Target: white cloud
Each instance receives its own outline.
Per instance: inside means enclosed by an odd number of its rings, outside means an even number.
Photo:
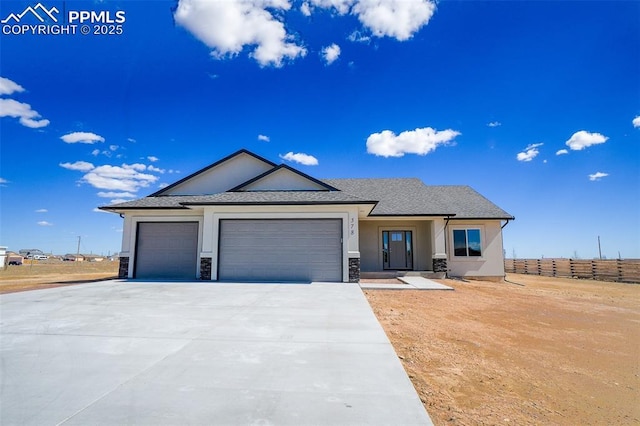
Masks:
[[[402,132],[398,135],[388,129],[378,133],[371,134],[367,139],[366,145],[368,153],[378,156],[389,157],[401,157],[405,154],[410,154],[425,155],[433,151],[440,145],[446,145],[452,142],[456,136],[460,135],[460,132],[450,129],[439,131],[429,127]]]
[[[308,17],[309,16],[311,15],[311,9],[308,3],[305,2],[300,6],[300,10],[303,15]]]
[[[24,92],[25,90],[23,87],[8,78],[0,77],[0,95],[10,95],[15,92]]]
[[[117,204],[129,201],[131,200],[123,199],[111,199],[109,203],[110,205]]]
[[[296,43],[292,35],[288,34],[283,23],[275,16],[290,9],[291,5],[288,0],[238,0],[220,1],[180,0],[174,14],[175,22],[184,27],[212,50],[212,55],[217,58],[227,57],[237,55],[246,47],[250,46],[254,50],[249,54],[262,66],[282,67],[284,59],[293,59],[306,55],[306,49]]]
[[[136,139],[132,138],[127,138],[127,142],[128,141],[132,143],[136,143]]]
[[[152,162],[156,162],[160,159],[154,156],[149,156],[147,157],[148,161]]]
[[[322,56],[328,66],[329,65],[333,63],[333,62],[337,60],[340,55],[341,51],[340,47],[336,44],[334,43],[329,46],[323,48],[321,52]]]
[[[147,187],[159,179],[155,176],[150,174],[140,173],[140,171],[145,170],[146,166],[139,164],[130,165],[124,164],[120,166],[103,165],[95,168],[83,176],[82,181],[87,183],[96,188],[107,190],[129,192],[136,192],[143,187]]]
[[[280,158],[287,161],[294,162],[304,165],[310,166],[319,165],[318,160],[314,157],[310,155],[302,153],[296,153],[290,152],[284,155],[280,155]]]
[[[352,8],[352,13],[356,15],[362,24],[371,31],[374,36],[381,37],[386,36],[395,38],[400,41],[408,40],[416,32],[423,26],[427,24],[435,12],[436,7],[435,3],[429,0],[358,0]]]
[[[89,132],[74,132],[67,134],[60,137],[64,142],[69,143],[79,143],[92,144],[98,142],[103,142],[106,140],[102,136]]]
[[[261,141],[268,142],[270,141],[270,139],[269,137],[265,135],[259,134],[257,138],[257,139]]]
[[[115,151],[120,147],[117,145],[110,145],[109,148],[111,151]]]
[[[53,226],[53,224],[49,222],[45,221],[38,221],[37,224],[41,226]]]
[[[96,156],[100,154],[100,150],[99,149],[95,149],[90,153],[94,156]]]
[[[2,98],[0,101],[0,117],[7,117],[19,118],[19,122],[24,126],[32,128],[40,128],[49,125],[50,121],[46,119],[42,119],[39,113],[31,108],[29,104],[19,102],[12,99],[6,99]]]
[[[91,170],[94,169],[94,165],[91,163],[83,161],[77,161],[73,163],[66,162],[68,163],[59,163],[59,167],[60,166],[66,169],[86,172]]]
[[[147,166],[143,164],[139,163],[135,163],[133,164],[123,164],[122,167],[126,169],[130,169],[138,171],[145,171],[147,168]]]
[[[49,211],[46,209],[38,209],[34,211],[37,213],[46,213]]]
[[[7,186],[4,184],[9,183],[9,181],[3,178],[0,178],[0,186]]]
[[[113,197],[122,198],[135,198],[136,196],[135,194],[128,192],[102,192],[102,191],[97,193],[98,197],[109,198],[115,198]]]
[[[590,181],[598,181],[602,179],[604,177],[606,177],[610,174],[601,172],[596,172],[596,173],[588,175]]]
[[[165,169],[158,168],[153,166],[154,165],[149,165],[147,168],[148,171],[154,172],[158,173],[163,174],[165,173]]]
[[[561,149],[556,152],[557,157],[559,155],[564,155],[569,153],[568,150],[564,149]]]
[[[497,127],[501,126],[501,123],[498,121],[492,121],[494,122],[490,122],[486,125],[489,127]]]
[[[526,147],[523,152],[518,153],[517,156],[517,160],[519,161],[528,162],[532,160],[539,154],[539,150],[537,148],[543,145],[543,143],[538,143],[536,144],[531,144]]]
[[[359,42],[364,43],[369,42],[371,38],[368,36],[364,35],[358,31],[354,30],[347,38],[348,40],[352,42]]]
[[[566,144],[571,150],[581,150],[585,148],[589,147],[593,145],[605,143],[609,138],[599,133],[592,133],[582,130],[573,134]]]
[[[166,187],[170,185],[167,183],[161,183],[158,185],[159,186],[157,187],[161,189]]]
[[[640,116],[636,116],[632,121],[633,126],[636,128],[640,127]]]

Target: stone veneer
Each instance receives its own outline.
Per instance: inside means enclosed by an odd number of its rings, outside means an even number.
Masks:
[[[436,272],[447,272],[447,259],[445,258],[434,258],[433,261],[433,271]]]
[[[123,279],[129,278],[128,277],[129,261],[129,257],[120,257],[119,260],[119,265],[118,278]]]
[[[212,263],[212,259],[210,258],[202,257],[200,263],[200,279],[203,280],[211,280]]]
[[[349,258],[349,282],[352,283],[358,283],[360,280],[360,258]]]

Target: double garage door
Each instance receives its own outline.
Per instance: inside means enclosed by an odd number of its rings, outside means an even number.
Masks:
[[[220,220],[219,259],[219,279],[227,281],[321,281],[338,282],[342,281],[342,219],[248,219],[246,220]]]
[[[226,219],[220,221],[219,240],[218,279],[226,281],[323,281],[342,282],[342,219]],[[178,279],[196,279],[198,269],[198,222],[145,222],[138,225],[135,272],[135,278]]]

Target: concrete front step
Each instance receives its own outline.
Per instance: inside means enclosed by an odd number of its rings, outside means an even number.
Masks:
[[[371,271],[369,272],[360,272],[361,279],[388,279],[407,276],[418,276],[426,278],[435,279],[441,279],[445,278],[445,272],[421,271]]]

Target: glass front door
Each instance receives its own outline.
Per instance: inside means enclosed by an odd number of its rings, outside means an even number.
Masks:
[[[393,231],[382,231],[383,265],[384,269],[396,269],[409,270],[413,269],[412,231],[401,230]]]

